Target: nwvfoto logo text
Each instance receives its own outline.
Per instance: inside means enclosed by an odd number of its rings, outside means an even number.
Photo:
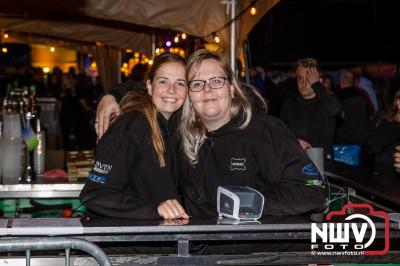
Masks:
[[[312,254],[323,255],[336,255],[339,253],[343,255],[385,255],[389,250],[389,217],[387,213],[382,211],[375,211],[371,205],[367,204],[348,204],[343,207],[341,211],[333,211],[328,214],[326,218],[327,222],[323,223],[311,223],[311,250]],[[384,219],[379,222],[384,222],[385,227],[384,238],[384,243],[382,248],[376,246],[382,246],[382,243],[378,243],[377,238],[377,231],[376,226],[371,217],[379,217]],[[348,209],[364,209],[363,213],[346,214]],[[341,222],[331,222],[332,217],[338,217],[342,216]],[[364,214],[366,209],[368,210],[368,214]]]

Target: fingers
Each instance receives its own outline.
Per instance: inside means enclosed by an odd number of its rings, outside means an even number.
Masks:
[[[302,139],[298,139],[298,141],[303,150],[305,150],[309,148],[312,148],[312,145],[306,141]]]
[[[316,68],[314,67],[312,67],[308,69],[307,74],[307,79],[308,81],[311,85],[318,81],[319,81],[319,74]]]
[[[400,168],[400,152],[399,148],[400,146],[397,146],[396,148],[396,152],[394,154],[394,167],[396,168]]]
[[[120,114],[120,110],[119,106],[114,97],[114,96],[110,95],[106,95],[101,98],[101,99],[98,105],[96,115],[96,120],[95,125],[96,133],[98,137],[99,140],[108,128],[110,123],[110,119],[111,115],[113,115],[117,116]]]
[[[173,200],[168,200],[161,203],[159,205],[157,210],[158,210],[159,215],[165,219],[174,219],[181,218],[188,219],[189,217],[181,205],[176,199],[171,199]]]
[[[170,219],[168,220],[162,220],[160,224],[161,225],[171,226],[176,225],[185,225],[189,223],[189,219]]]

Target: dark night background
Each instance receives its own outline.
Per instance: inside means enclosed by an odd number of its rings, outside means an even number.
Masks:
[[[270,69],[285,69],[292,63],[303,57],[316,57],[324,68],[336,69],[342,67],[352,67],[368,62],[399,63],[400,54],[399,50],[400,44],[398,36],[400,25],[399,13],[400,7],[400,1],[380,0],[324,0],[320,1],[308,0],[301,1],[291,0],[282,0],[261,19],[250,34],[249,39],[253,66],[260,65]]]

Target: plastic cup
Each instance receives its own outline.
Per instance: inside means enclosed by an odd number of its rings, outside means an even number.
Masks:
[[[324,177],[324,152],[323,148],[317,147],[311,147],[313,148],[308,148],[306,151],[306,153],[313,163],[314,163],[318,170],[322,177],[323,175]]]

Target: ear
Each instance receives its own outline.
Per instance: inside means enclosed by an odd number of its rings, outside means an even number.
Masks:
[[[152,86],[150,80],[147,80],[146,83],[146,85],[148,92],[149,95],[152,95]]]

